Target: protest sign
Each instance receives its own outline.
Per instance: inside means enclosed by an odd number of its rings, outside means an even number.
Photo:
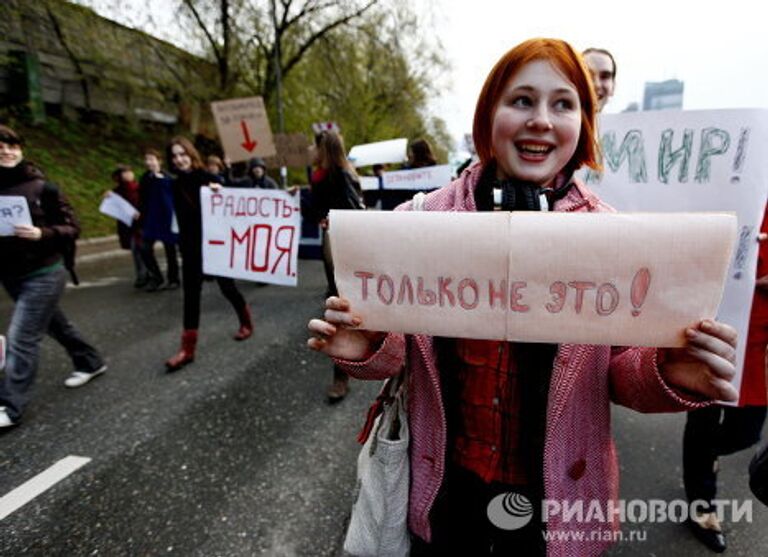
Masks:
[[[11,236],[15,235],[14,228],[17,225],[32,225],[31,217],[26,197],[20,196],[0,196],[0,236]]]
[[[319,134],[324,131],[331,131],[336,133],[340,133],[340,129],[339,125],[335,122],[331,121],[325,122],[316,122],[311,125],[312,130],[315,135]]]
[[[309,147],[309,143],[305,135],[301,133],[283,134],[278,133],[273,136],[276,151],[276,155],[265,159],[265,163],[269,168],[286,167],[305,167],[311,165]]]
[[[440,188],[450,183],[453,175],[452,169],[450,165],[435,166],[387,172],[383,172],[383,189],[390,190],[428,190]]]
[[[768,110],[746,110],[673,111],[656,111],[602,115],[599,127],[604,159],[601,176],[591,172],[586,175],[588,184],[602,199],[621,211],[733,211],[738,217],[738,233],[735,242],[735,254],[730,267],[718,319],[738,329],[737,372],[734,384],[738,390],[740,385],[754,285],[758,244],[756,240],[765,210],[768,191]]]
[[[685,327],[716,315],[736,234],[736,217],[728,214],[651,214],[492,212],[484,213],[331,211],[330,230],[337,285],[341,295],[349,299],[354,312],[360,315],[365,329],[469,338],[538,342],[657,346],[683,346]]]
[[[111,217],[121,222],[127,226],[132,226],[134,219],[138,212],[134,206],[117,193],[110,191],[105,196],[100,205],[99,210],[101,213]]]
[[[245,161],[253,157],[270,157],[276,154],[272,135],[262,97],[242,98],[211,102],[211,107],[217,129],[225,155],[233,162]]]
[[[401,163],[407,160],[407,138],[396,139],[366,144],[354,146],[350,151],[347,158],[356,167],[371,166],[369,165],[380,164]]]
[[[301,225],[299,199],[281,190],[222,188],[215,192],[207,188],[201,188],[200,193],[203,228],[203,270],[207,274],[275,284],[295,286],[297,282],[297,264]]]
[[[378,177],[374,176],[359,176],[359,179],[362,191],[369,191],[376,190],[380,189],[380,182]]]

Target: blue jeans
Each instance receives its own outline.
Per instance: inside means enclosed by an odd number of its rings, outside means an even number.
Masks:
[[[67,274],[62,266],[45,274],[21,279],[2,279],[3,285],[15,303],[7,334],[7,360],[3,379],[0,383],[0,406],[5,406],[11,419],[17,422],[28,402],[27,393],[33,384],[36,376],[39,357],[39,347],[44,334],[48,333],[66,348],[77,370],[94,371],[103,365],[103,360],[96,350],[84,340],[79,332],[59,309],[58,304],[64,290]]]

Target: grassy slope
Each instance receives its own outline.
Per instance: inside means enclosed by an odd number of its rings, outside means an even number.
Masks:
[[[116,164],[130,164],[138,177],[143,171],[141,151],[144,147],[152,146],[161,150],[168,137],[166,133],[132,129],[119,121],[110,121],[99,124],[86,124],[57,119],[49,117],[44,125],[32,127],[11,119],[8,123],[22,134],[26,140],[25,157],[39,164],[50,179],[61,187],[75,208],[82,225],[82,237],[97,237],[115,233],[115,220],[100,214],[98,208],[103,192],[112,187],[110,175]],[[0,115],[0,122],[8,121]]]

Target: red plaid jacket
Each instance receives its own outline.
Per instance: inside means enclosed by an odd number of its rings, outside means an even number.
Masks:
[[[609,500],[618,499],[618,463],[611,432],[610,411],[611,401],[641,412],[667,412],[688,410],[709,404],[687,399],[670,388],[658,373],[655,348],[615,348],[608,346],[562,344],[556,354],[550,387],[543,461],[545,497],[559,502],[581,500],[587,505],[595,499],[605,510]],[[377,352],[364,362],[336,361],[343,369],[357,379],[381,380],[398,373],[407,356],[410,371],[409,406],[411,481],[408,522],[410,530],[428,542],[431,537],[429,514],[443,480],[445,468],[446,426],[434,340],[431,336],[389,333]],[[548,557],[584,557],[601,554],[612,543],[599,533],[616,531],[620,525],[600,522],[564,522],[555,514],[547,523],[548,531],[584,532],[584,541],[573,541],[577,534],[550,541],[547,549]],[[482,166],[475,162],[456,181],[426,196],[424,209],[435,211],[475,211],[474,190],[482,172]],[[603,212],[613,211],[577,180],[576,186],[553,207],[557,211]],[[410,201],[397,209],[410,210]]]

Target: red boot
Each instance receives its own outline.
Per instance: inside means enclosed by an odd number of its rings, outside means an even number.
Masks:
[[[253,327],[252,318],[249,306],[246,304],[242,309],[238,311],[238,316],[240,323],[240,327],[233,337],[236,340],[240,341],[249,338],[253,332]]]
[[[181,347],[178,353],[165,362],[166,368],[169,373],[180,369],[186,365],[194,361],[195,351],[198,335],[197,330],[191,329],[184,329],[181,340]]]

